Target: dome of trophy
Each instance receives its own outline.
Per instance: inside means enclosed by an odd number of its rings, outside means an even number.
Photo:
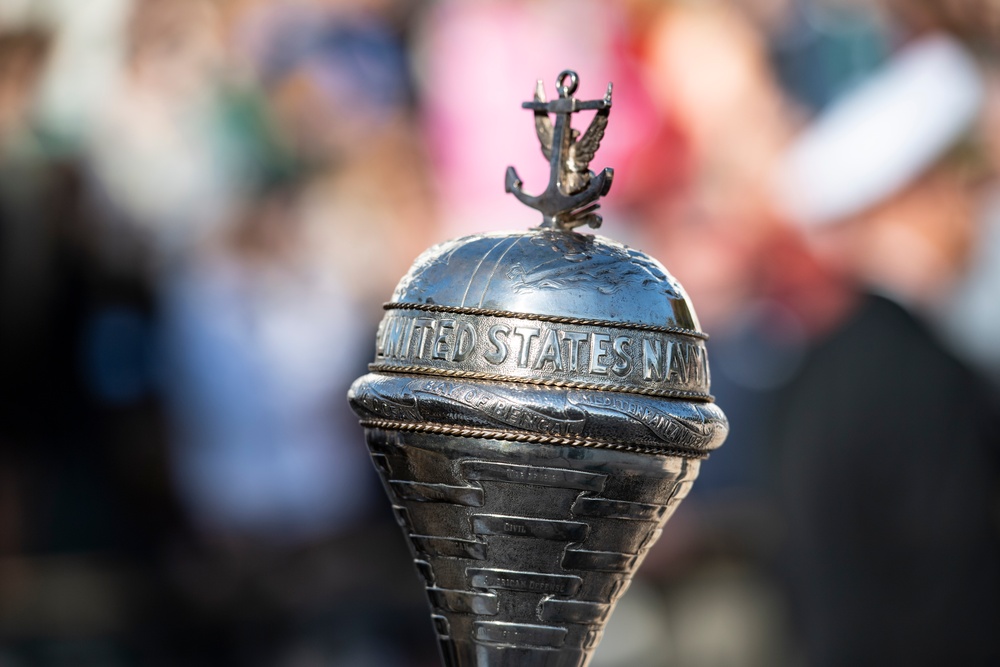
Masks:
[[[536,230],[475,235],[439,244],[422,254],[399,284],[391,299],[391,304],[433,306],[539,314],[555,317],[589,319],[674,330],[700,336],[698,321],[689,299],[681,286],[659,262],[646,254],[604,237],[552,230]]]

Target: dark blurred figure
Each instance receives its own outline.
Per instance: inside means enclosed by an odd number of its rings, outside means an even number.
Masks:
[[[151,388],[150,294],[137,276],[103,270],[93,253],[81,168],[73,158],[51,150],[44,132],[32,124],[31,104],[50,40],[43,32],[27,31],[0,36],[3,133],[0,139],[3,175],[0,179],[0,226],[3,258],[0,279],[0,437],[14,474],[3,490],[11,495],[12,515],[22,514],[3,537],[3,545],[15,554],[83,550],[142,541],[141,535],[115,526],[117,518],[131,511],[131,504],[110,497],[146,470],[142,460],[156,446],[146,429],[157,420],[148,413]],[[132,491],[143,494],[154,480],[146,479]],[[130,446],[133,439],[148,440],[143,448]]]
[[[812,252],[820,261],[809,289],[840,295],[776,411],[775,441],[780,471],[778,482],[787,527],[785,560],[808,665],[882,665],[997,664],[1000,658],[1000,412],[996,397],[984,382],[954,357],[923,322],[933,304],[945,298],[964,267],[974,234],[974,209],[984,170],[968,137],[984,102],[979,68],[960,44],[942,34],[928,34],[911,42],[873,76],[818,118],[789,149],[780,180],[785,208],[803,226]],[[806,313],[811,294],[788,284],[787,291]]]
[[[155,305],[144,275],[108,266],[100,259],[81,161],[57,143],[36,120],[35,100],[53,40],[47,32],[24,27],[0,34],[0,518],[0,587],[3,600],[0,643],[26,664],[67,664],[75,660],[119,664],[129,653],[126,628],[138,627],[130,614],[143,586],[126,585],[136,572],[147,567],[175,520],[165,473],[164,421],[153,391],[153,370]]]
[[[32,128],[32,109],[37,83],[44,69],[51,42],[49,34],[38,29],[0,32],[0,169],[2,173],[0,196],[0,308],[0,360],[3,382],[1,407],[3,414],[0,422],[8,440],[16,432],[32,431],[33,419],[20,408],[20,402],[38,401],[45,397],[31,388],[40,380],[34,370],[38,359],[24,359],[24,353],[45,330],[44,319],[55,314],[48,300],[52,285],[47,272],[52,256],[52,219],[39,222],[35,207],[39,198],[36,174],[49,172],[38,145],[39,140]],[[9,549],[20,544],[21,540],[8,533],[3,542]],[[11,489],[13,484],[3,484],[4,489]]]

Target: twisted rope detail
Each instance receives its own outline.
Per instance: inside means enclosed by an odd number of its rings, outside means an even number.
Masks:
[[[365,428],[434,434],[477,439],[488,439],[529,444],[544,444],[585,447],[663,456],[674,456],[691,459],[706,459],[709,453],[676,448],[658,448],[609,442],[585,440],[540,434],[525,432],[473,428],[424,422],[407,422],[377,419],[360,420],[361,425]]]
[[[420,366],[394,366],[385,364],[373,363],[368,366],[368,371],[395,374],[413,374],[501,382],[510,382],[549,387],[635,394],[658,397],[688,399],[710,402],[714,402],[714,396],[706,393],[680,390],[663,390],[621,385],[605,385],[574,381],[538,378],[524,378],[457,369],[442,369]]]
[[[709,338],[708,334],[700,331],[678,327],[661,326],[638,323],[624,322],[556,316],[471,307],[462,307],[437,304],[425,304],[388,302],[383,304],[383,310],[415,310],[419,311],[474,315],[521,319],[549,322],[549,323],[637,330],[684,335],[704,340]]]

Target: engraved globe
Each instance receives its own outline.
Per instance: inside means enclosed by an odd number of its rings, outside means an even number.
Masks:
[[[667,519],[687,493],[703,459],[726,438],[728,423],[710,395],[706,338],[683,288],[656,259],[609,239],[572,231],[578,224],[600,224],[593,202],[609,188],[612,172],[574,174],[579,193],[565,192],[562,183],[572,161],[568,117],[581,108],[610,109],[610,86],[606,99],[581,103],[571,96],[576,82],[565,72],[558,80],[560,99],[545,103],[540,92],[525,106],[535,110],[538,135],[551,154],[552,181],[542,197],[524,196],[514,170],[508,170],[507,189],[543,214],[543,226],[529,231],[470,236],[435,246],[419,257],[393,293],[376,336],[376,356],[368,374],[355,381],[348,398],[364,425],[368,445],[426,588],[445,664],[451,667],[582,667],[589,662],[607,619]],[[558,117],[554,126],[544,124],[550,112]],[[601,121],[599,114],[580,144]]]

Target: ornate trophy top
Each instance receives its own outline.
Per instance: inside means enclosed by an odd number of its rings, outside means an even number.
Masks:
[[[547,189],[539,196],[530,196],[522,190],[522,182],[513,167],[508,167],[505,186],[520,202],[543,213],[542,228],[553,228],[567,231],[585,224],[593,228],[599,227],[603,219],[594,212],[599,208],[597,200],[609,192],[613,178],[613,169],[606,168],[596,175],[588,167],[600,145],[605,132],[612,103],[612,84],[609,83],[605,97],[599,100],[581,101],[572,96],[580,83],[577,73],[566,69],[556,79],[558,99],[546,102],[543,81],[538,79],[533,101],[523,103],[521,107],[534,110],[536,130],[544,156],[550,161],[550,177]],[[583,136],[571,126],[571,115],[582,110],[597,110],[596,114]],[[549,114],[554,114],[556,118],[554,126]]]

